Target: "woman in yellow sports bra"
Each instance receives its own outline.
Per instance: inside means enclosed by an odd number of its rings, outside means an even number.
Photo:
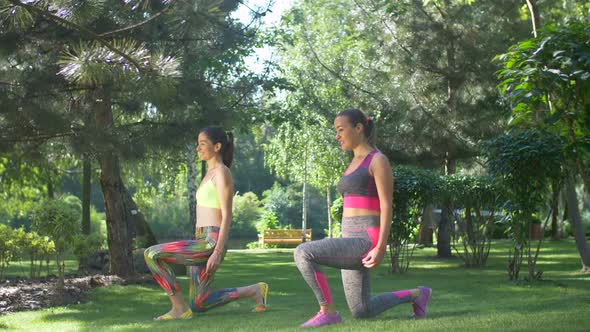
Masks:
[[[199,132],[197,149],[200,159],[207,162],[207,173],[203,178],[196,194],[197,202],[197,232],[195,240],[178,241],[156,245],[146,249],[144,256],[147,264],[159,285],[167,292],[172,303],[172,310],[154,319],[159,320],[187,319],[192,317],[193,311],[203,312],[241,298],[250,297],[256,301],[255,312],[265,311],[269,286],[262,282],[243,287],[219,289],[214,291],[210,289],[214,274],[221,263],[226,252],[225,247],[229,234],[232,216],[233,180],[229,169],[233,160],[233,137],[219,127],[207,127]],[[186,265],[190,267],[190,286],[189,305],[185,304],[173,271],[170,267],[170,263]]]

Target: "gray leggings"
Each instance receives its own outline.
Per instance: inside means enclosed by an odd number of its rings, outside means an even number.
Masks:
[[[379,234],[379,216],[343,217],[342,224],[342,238],[326,239],[303,243],[296,248],[294,255],[296,264],[304,278],[313,291],[320,305],[326,305],[332,303],[332,298],[325,275],[320,271],[320,265],[341,269],[342,279],[347,303],[353,317],[358,318],[372,317],[399,304],[411,302],[411,291],[386,292],[371,298],[370,291],[369,270],[362,265],[362,259],[370,250],[376,246]]]

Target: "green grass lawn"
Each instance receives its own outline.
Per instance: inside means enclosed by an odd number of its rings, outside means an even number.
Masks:
[[[514,284],[508,281],[505,266],[509,243],[495,243],[488,267],[476,269],[463,269],[460,259],[438,260],[434,258],[436,251],[432,248],[417,250],[409,272],[402,275],[389,275],[386,266],[377,267],[372,276],[374,293],[427,285],[433,288],[433,296],[428,319],[416,321],[408,319],[412,308],[407,304],[396,307],[373,319],[359,320],[352,319],[345,303],[339,271],[326,268],[335,304],[343,315],[344,323],[327,327],[321,330],[348,331],[477,331],[481,330],[540,331],[588,331],[590,326],[590,276],[579,273],[580,263],[573,241],[545,242],[539,264],[545,280],[532,286]],[[216,278],[216,285],[220,287],[240,286],[264,280],[270,284],[269,310],[264,313],[252,313],[253,301],[245,299],[203,314],[196,314],[192,320],[183,321],[153,322],[152,317],[168,310],[169,303],[163,291],[155,286],[115,286],[97,289],[90,294],[91,301],[80,305],[17,313],[0,316],[0,329],[31,331],[131,331],[141,330],[176,331],[282,331],[297,330],[298,325],[317,312],[317,305],[311,291],[304,282],[294,264],[291,250],[263,250],[257,251],[237,250],[230,251]],[[188,280],[181,276],[181,285],[187,294]]]

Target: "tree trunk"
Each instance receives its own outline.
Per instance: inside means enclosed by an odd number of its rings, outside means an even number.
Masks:
[[[331,238],[333,237],[332,226],[331,207],[331,192],[329,184],[326,188],[327,209],[328,219],[328,237]]]
[[[90,209],[91,201],[91,160],[89,154],[83,154],[83,170],[82,193],[82,234],[86,235],[90,235],[91,231]]]
[[[105,203],[105,210],[109,251],[110,273],[123,277],[129,276],[134,274],[134,268],[132,256],[132,229],[130,220],[128,220],[128,212],[129,210],[125,204],[125,188],[121,176],[121,172],[118,157],[114,151],[105,149],[98,156],[101,172],[100,177],[100,181]],[[105,88],[100,88],[96,90],[93,103],[96,124],[98,128],[108,130],[113,124],[113,118],[110,91]]]
[[[568,213],[568,209],[567,196],[565,192],[566,191],[564,191],[561,196],[562,208],[562,212],[560,226],[561,238],[566,238],[570,235],[566,233],[565,226],[566,222],[569,220]]]
[[[450,220],[451,210],[447,205],[442,207],[440,222],[439,223],[437,237],[437,258],[448,258],[452,257],[451,247],[450,226]]]
[[[47,183],[47,195],[49,199],[54,199],[55,196],[53,184],[53,178],[52,178],[50,169],[49,164],[45,170]]]
[[[441,216],[438,227],[437,240],[437,258],[448,258],[452,257],[451,244],[450,222],[451,218],[451,207],[447,204],[443,204],[441,211]],[[454,159],[450,158],[447,152],[445,174],[450,175],[455,173],[456,164]]]
[[[554,241],[560,239],[559,224],[558,225],[559,211],[559,203],[560,189],[561,185],[559,180],[554,180],[552,183],[552,195],[550,205],[552,213],[551,214],[551,237]]]
[[[144,247],[146,248],[156,244],[158,244],[157,240],[145,218],[136,204],[127,188],[123,186],[123,191],[125,202],[126,210],[128,214],[128,219],[131,224],[132,228],[132,238],[139,236],[143,237],[144,243],[141,243],[140,247]]]
[[[448,114],[453,115],[457,113],[457,94],[464,81],[463,74],[460,68],[457,68],[456,59],[455,39],[452,24],[448,23],[449,17],[443,14],[444,22],[444,28],[450,40],[445,44],[446,62],[446,69],[447,73],[445,77],[447,85],[447,102],[446,100]],[[451,216],[451,207],[445,203],[441,210],[441,216],[438,229],[437,240],[437,257],[442,258],[448,258],[452,257],[451,244],[450,224]],[[456,161],[452,155],[452,148],[445,153],[445,175],[451,175],[455,173]],[[450,0],[444,0],[444,12],[449,14],[451,5]]]
[[[196,153],[195,151],[196,147],[194,143],[188,144],[187,173],[187,186],[189,205],[189,212],[190,220],[192,231],[192,237],[196,232],[196,164],[195,166],[196,158]]]
[[[525,0],[531,16],[531,20],[533,32],[533,35],[536,39],[537,35],[537,31],[540,27],[540,17],[539,17],[537,4],[535,0]]]
[[[304,175],[302,193],[302,201],[303,199],[302,206],[302,243],[306,242],[306,238],[307,216],[307,149],[306,147],[304,154]]]
[[[590,273],[590,251],[581,219],[578,203],[577,194],[575,190],[575,182],[572,175],[570,173],[566,178],[566,191],[568,214],[572,228],[572,232],[575,239],[576,245],[581,258],[582,267],[582,271]]]
[[[419,239],[418,244],[426,246],[432,246],[433,242],[433,225],[434,219],[433,212],[434,206],[431,204],[429,204],[424,207],[422,216],[422,220],[420,224]]]

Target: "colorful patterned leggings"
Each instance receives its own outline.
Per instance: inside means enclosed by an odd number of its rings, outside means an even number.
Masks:
[[[327,305],[332,303],[332,297],[325,274],[321,271],[320,266],[327,266],[341,269],[342,280],[348,305],[353,317],[358,318],[373,317],[386,310],[402,303],[411,302],[412,294],[409,290],[387,292],[371,297],[368,269],[362,265],[362,259],[370,250],[376,246],[379,234],[379,216],[360,216],[342,218],[342,238],[334,238],[308,242],[302,244],[297,247],[294,253],[295,262],[303,277],[316,296],[319,305]]]
[[[175,275],[169,263],[189,266],[190,272],[190,306],[193,311],[204,312],[210,309],[224,305],[238,298],[237,288],[227,288],[214,291],[209,290],[214,277],[205,273],[207,260],[215,248],[219,232],[219,227],[208,226],[199,228],[195,240],[177,241],[155,245],[146,249],[144,253],[145,260],[155,279],[162,288],[171,296],[180,291]]]

